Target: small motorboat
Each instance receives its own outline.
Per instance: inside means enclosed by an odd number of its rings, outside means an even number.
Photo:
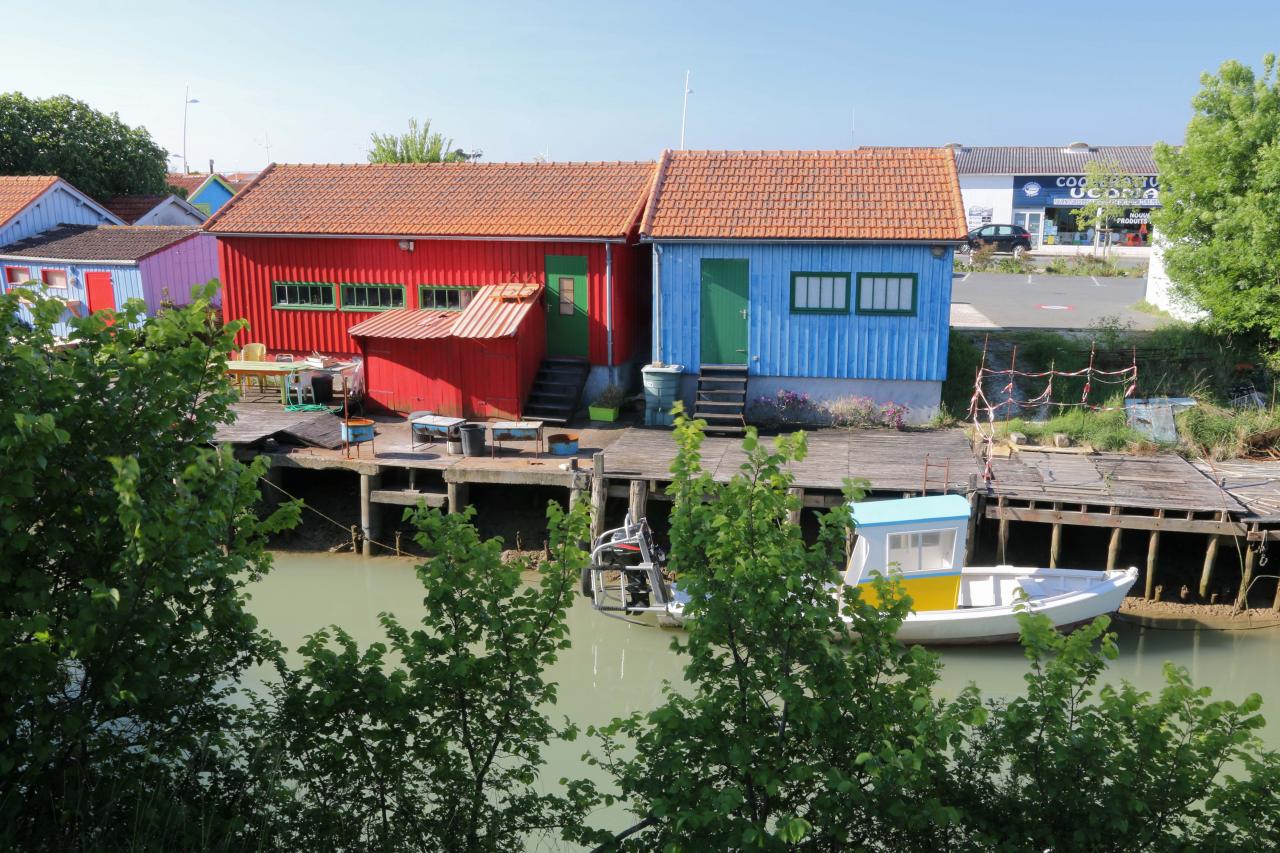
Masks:
[[[1005,643],[1019,639],[1018,611],[1046,614],[1056,628],[1064,630],[1117,610],[1139,574],[1134,566],[1122,571],[1033,568],[1009,566],[963,567],[971,509],[965,497],[953,495],[855,502],[851,506],[857,536],[846,570],[834,594],[842,596],[849,585],[858,587],[864,600],[876,603],[875,576],[897,577],[914,605],[896,635],[903,643],[929,645]],[[597,609],[615,615],[662,613],[681,624],[687,599],[666,572],[662,553],[654,546],[647,522],[628,519],[622,528],[604,533],[593,548],[591,566],[583,572],[583,590]]]

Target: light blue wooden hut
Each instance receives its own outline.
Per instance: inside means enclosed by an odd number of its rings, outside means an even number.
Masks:
[[[124,224],[120,218],[67,182],[55,176],[0,176],[0,247],[5,246],[60,225],[79,225]]]
[[[817,152],[673,151],[664,154],[641,228],[642,239],[653,244],[653,357],[657,363],[683,365],[682,394],[687,407],[714,427],[741,428],[745,403],[784,390],[807,394],[814,403],[848,396],[908,405],[908,420],[923,421],[936,413],[947,364],[953,249],[967,233],[953,155],[948,149],[871,149]]]

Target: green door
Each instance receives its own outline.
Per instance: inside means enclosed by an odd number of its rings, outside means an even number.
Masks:
[[[744,259],[702,259],[701,264],[701,311],[700,360],[702,364],[748,364],[748,302],[749,288],[748,261]]]
[[[547,303],[547,354],[553,356],[573,356],[586,357],[588,353],[588,307],[587,260],[586,256],[570,256],[548,255],[545,260]]]

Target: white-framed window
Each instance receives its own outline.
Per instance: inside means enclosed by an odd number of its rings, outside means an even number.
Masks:
[[[952,529],[890,534],[888,538],[887,565],[889,569],[907,573],[946,570],[953,568],[956,531]]]
[[[791,279],[791,313],[802,313],[845,314],[849,313],[850,274],[846,273],[823,272],[819,273],[801,272],[793,272]]]
[[[918,278],[915,274],[869,273],[859,273],[857,283],[857,314],[915,315],[917,302],[916,293]]]

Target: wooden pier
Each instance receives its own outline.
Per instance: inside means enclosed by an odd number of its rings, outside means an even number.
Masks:
[[[1123,536],[1140,536],[1147,548],[1142,593],[1157,597],[1161,534],[1194,534],[1204,537],[1203,565],[1196,588],[1201,600],[1209,599],[1217,559],[1237,550],[1221,546],[1230,539],[1246,542],[1242,588],[1247,588],[1270,539],[1280,540],[1280,462],[1192,463],[1170,452],[1146,456],[1036,447],[1008,448],[990,462],[989,480],[963,429],[941,430],[816,430],[808,433],[806,459],[792,463],[793,489],[804,508],[823,509],[840,503],[846,479],[866,479],[870,498],[949,492],[966,494],[975,511],[971,539],[976,541],[981,522],[995,523],[996,560],[1005,561],[1013,522],[1049,525],[1048,565],[1060,564],[1065,527],[1109,530],[1105,555],[1099,552],[1097,564],[1117,568]],[[292,413],[250,404],[237,422],[219,431],[218,440],[233,444],[242,457],[265,455],[271,459],[275,480],[282,469],[345,470],[359,476],[360,534],[367,551],[378,538],[380,506],[411,506],[421,502],[455,511],[466,505],[472,485],[535,486],[566,489],[569,502],[590,501],[594,534],[606,529],[608,500],[624,499],[633,517],[647,514],[649,501],[665,500],[676,450],[673,432],[662,428],[625,427],[567,430],[579,434],[580,452],[576,457],[554,457],[517,443],[492,458],[447,455],[443,444],[413,448],[404,419],[379,418],[376,446],[363,445],[348,458],[334,443],[338,419],[323,413]],[[728,481],[748,459],[738,437],[706,436],[701,447],[703,469],[718,481]]]

